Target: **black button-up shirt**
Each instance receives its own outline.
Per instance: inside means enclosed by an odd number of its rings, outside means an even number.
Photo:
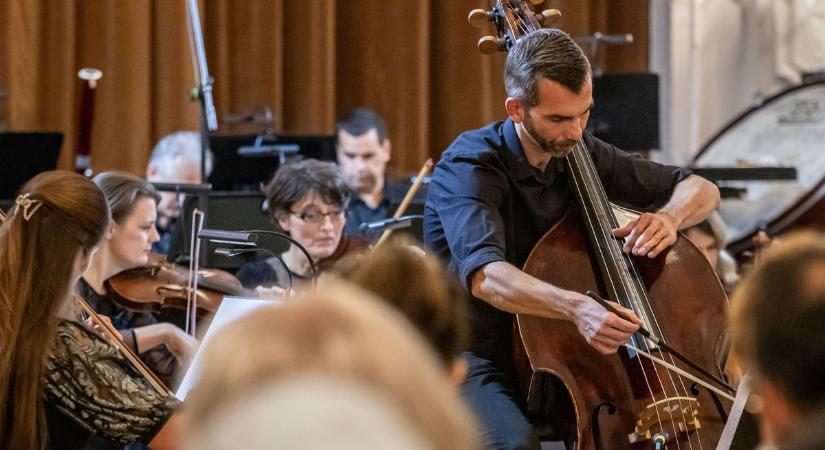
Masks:
[[[572,198],[562,158],[553,158],[543,172],[531,166],[526,159],[513,123],[510,119],[461,134],[443,154],[434,171],[425,208],[424,231],[426,245],[445,260],[469,290],[473,273],[488,263],[502,260],[521,268],[535,244],[562,216]],[[586,134],[584,139],[610,200],[645,210],[651,210],[666,204],[675,184],[689,175],[689,171],[644,160]],[[482,300],[471,301],[471,318],[473,333],[470,350],[497,361],[510,354],[512,315],[497,309]]]
[[[356,195],[351,198],[347,210],[347,217],[344,229],[345,235],[356,235],[369,242],[377,241],[384,230],[373,230],[361,231],[360,226],[365,223],[377,222],[389,218],[395,213],[395,209],[399,206],[412,184],[407,180],[401,180],[387,177],[385,180],[382,200],[376,208],[372,208]],[[427,185],[421,185],[411,203],[421,205],[425,202],[427,192]]]

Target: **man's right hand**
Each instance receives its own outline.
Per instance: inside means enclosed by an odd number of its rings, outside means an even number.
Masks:
[[[612,306],[630,320],[623,319],[609,311],[587,296],[583,295],[578,308],[575,323],[579,331],[590,345],[601,353],[606,355],[615,353],[640,327],[642,322],[634,312],[614,302],[609,302]]]

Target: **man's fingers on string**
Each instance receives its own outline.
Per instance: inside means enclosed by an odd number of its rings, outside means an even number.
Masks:
[[[622,238],[626,237],[631,231],[635,225],[637,221],[632,221],[622,227],[617,228],[613,230],[613,235],[616,237]]]
[[[640,219],[636,221],[635,225],[628,236],[627,236],[623,250],[626,252],[630,252],[633,249],[642,233],[650,226],[651,220],[649,217],[642,215]]]

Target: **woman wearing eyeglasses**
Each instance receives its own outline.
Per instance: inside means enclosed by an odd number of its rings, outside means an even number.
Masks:
[[[306,249],[317,264],[339,253],[352,243],[342,238],[345,221],[345,211],[351,194],[337,166],[331,163],[309,159],[283,166],[263,190],[268,203],[268,211],[271,222],[281,228]],[[286,251],[277,256],[243,265],[236,275],[244,286],[251,288],[259,287],[288,289],[311,278],[311,266],[304,253],[292,243]]]

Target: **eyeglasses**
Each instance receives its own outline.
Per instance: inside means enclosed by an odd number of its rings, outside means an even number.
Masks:
[[[294,212],[291,213],[303,221],[314,224],[321,224],[327,216],[334,223],[339,222],[344,218],[345,212],[343,209],[334,209],[326,213],[323,213],[319,210],[310,209],[300,213]]]

